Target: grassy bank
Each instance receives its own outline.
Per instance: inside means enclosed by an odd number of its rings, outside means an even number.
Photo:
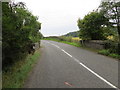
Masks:
[[[80,45],[80,43],[72,42],[66,41],[62,41],[56,38],[45,38],[42,40],[50,40],[59,42],[67,44],[74,46],[79,47],[83,49],[89,50],[94,52],[98,52],[98,50],[96,49],[90,48]]]
[[[9,71],[5,72],[3,71],[2,78],[3,84],[2,82],[2,87],[5,88],[21,88],[24,83],[24,82],[27,77],[29,73],[32,69],[35,64],[40,56],[40,51],[38,50],[33,54],[35,55],[28,55],[26,59],[25,60],[21,60],[14,64]]]
[[[99,54],[100,54],[111,57],[116,59],[120,59],[120,55],[113,53],[108,52],[108,50],[103,49],[105,50],[100,50],[86,47],[81,45],[78,43],[66,41],[62,40],[62,41],[57,38],[45,38],[42,40],[50,40],[59,42],[64,43],[78,47],[79,47],[83,49],[84,49],[95,52]]]
[[[45,38],[42,40],[50,40],[60,42],[71,45],[78,47],[81,47],[80,44],[73,42],[66,41],[62,41],[56,38]]]

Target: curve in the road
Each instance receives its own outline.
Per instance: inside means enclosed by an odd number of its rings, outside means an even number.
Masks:
[[[109,85],[113,88],[120,89],[114,85],[110,82],[104,78],[102,77],[98,74],[85,65],[82,63],[77,59],[64,50],[58,46],[47,41],[47,43],[48,43],[58,48],[66,54],[72,58],[73,58],[73,60],[77,62],[79,64],[85,68],[93,74],[103,81]]]

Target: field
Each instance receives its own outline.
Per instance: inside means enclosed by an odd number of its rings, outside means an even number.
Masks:
[[[81,40],[83,40],[78,37],[72,37],[72,42],[77,42],[77,43]]]

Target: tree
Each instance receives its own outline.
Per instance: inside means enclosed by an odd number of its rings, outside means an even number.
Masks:
[[[101,13],[103,13],[105,17],[109,19],[109,20],[113,26],[117,26],[117,29],[119,37],[119,43],[120,41],[120,2],[118,2],[114,0],[108,0],[108,2],[102,2],[99,8],[100,8]]]
[[[105,35],[104,37],[102,27],[103,26],[106,24],[107,24],[107,20],[102,13],[100,13],[96,11],[92,12],[86,15],[82,20],[80,19],[79,18],[77,24],[78,22],[78,26],[80,30],[80,38],[82,38],[84,40],[92,40],[90,39],[95,40],[100,40],[105,39]]]
[[[106,2],[103,1],[100,6],[99,9],[100,7],[100,12],[104,14],[105,17],[109,19],[109,21],[112,25],[113,27],[117,27],[118,35],[118,52],[120,55],[120,1],[114,0],[109,0]]]
[[[3,46],[2,48],[3,52],[2,56],[3,54],[3,66],[11,65],[12,63],[17,61],[18,59],[22,59],[24,55],[25,56],[28,52],[28,48],[29,44],[40,41],[41,35],[39,31],[41,28],[41,24],[42,23],[38,22],[38,18],[32,14],[32,13],[27,10],[25,4],[21,2],[17,3],[18,4],[5,2],[3,3],[2,4],[2,37],[3,35],[2,42],[3,40],[2,46]]]

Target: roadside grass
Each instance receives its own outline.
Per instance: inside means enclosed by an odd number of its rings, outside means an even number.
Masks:
[[[101,50],[97,53],[108,56],[110,54],[109,50]]]
[[[60,40],[56,38],[45,38],[41,40],[50,40],[60,42]]]
[[[62,41],[56,38],[45,38],[42,40],[50,40],[59,42],[67,44],[74,46],[79,47],[83,49],[90,50],[88,51],[98,52],[99,50],[91,48],[86,47],[79,44],[80,43],[66,41]]]
[[[73,42],[66,41],[62,41],[56,38],[46,38],[42,40],[50,40],[60,42],[71,45],[78,47],[80,47],[80,44]]]
[[[104,50],[99,50],[99,52],[97,53],[107,56],[118,59],[120,60],[120,55],[115,53],[110,53],[109,50],[108,50],[102,49]]]
[[[33,54],[35,55],[28,55],[26,59],[25,60],[21,60],[17,62],[13,65],[9,71],[5,72],[3,70],[2,77],[2,86],[3,90],[5,88],[22,88],[23,85],[25,80],[27,77],[29,73],[32,69],[35,64],[40,56],[40,51],[38,50]]]
[[[60,41],[60,42],[71,45],[78,47],[80,47],[80,44],[72,42],[64,41]]]
[[[106,49],[100,50],[91,48],[80,45],[79,43],[66,41],[62,41],[57,38],[45,38],[42,40],[50,40],[59,42],[71,45],[82,48],[83,49],[97,53],[103,55],[111,57],[116,59],[120,59],[120,55],[114,53],[110,53],[109,50],[104,50]]]

